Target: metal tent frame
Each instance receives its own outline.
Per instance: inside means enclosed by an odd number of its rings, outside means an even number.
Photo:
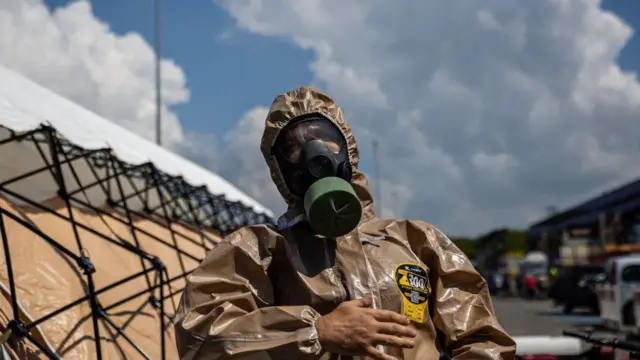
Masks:
[[[224,236],[245,225],[274,222],[271,218],[242,203],[226,200],[224,195],[214,195],[205,187],[192,186],[179,176],[172,176],[162,172],[149,162],[137,165],[127,164],[117,158],[110,148],[86,150],[68,142],[51,126],[43,126],[32,131],[19,133],[3,127],[11,136],[0,141],[0,148],[11,142],[29,143],[35,147],[45,165],[13,177],[0,183],[0,195],[15,199],[67,221],[72,227],[77,248],[69,249],[33,225],[5,209],[0,208],[0,230],[7,268],[13,318],[6,326],[6,331],[0,338],[0,344],[11,338],[28,340],[51,359],[59,359],[60,355],[36,340],[30,331],[39,325],[82,303],[88,303],[91,310],[96,356],[99,360],[103,359],[99,323],[114,331],[134,348],[145,359],[151,359],[111,318],[110,311],[134,299],[148,295],[148,304],[158,312],[162,359],[166,359],[165,329],[172,316],[166,309],[165,301],[174,297],[181,289],[167,291],[166,287],[188,275],[191,271],[183,267],[181,275],[170,277],[162,259],[146,252],[140,245],[137,235],[142,234],[176,251],[180,259],[187,257],[199,262],[203,260],[179,248],[178,242],[188,241],[201,247],[203,256],[215,245],[215,241],[206,236],[205,229]],[[5,223],[7,218],[22,225],[76,264],[85,276],[87,291],[86,295],[30,323],[22,322],[19,315],[19,299],[16,293],[16,282]],[[102,269],[96,269],[83,245],[79,230],[88,232],[139,257],[142,270],[99,289],[94,285],[94,274]],[[68,217],[14,190],[10,186],[26,179],[48,173],[57,188],[57,196],[65,201]],[[102,217],[107,217],[128,226],[133,242],[103,234],[77,221],[73,216],[72,207],[90,209]],[[163,225],[176,223],[196,230],[200,239],[192,239],[168,226],[171,236],[170,241],[156,236],[136,226],[133,217],[153,221]],[[137,293],[109,304],[100,303],[98,296],[133,280],[145,276],[147,287]],[[101,204],[91,204],[87,191],[103,191],[105,203],[125,216],[124,220],[100,208]],[[90,181],[82,180],[75,168],[82,159],[94,178]],[[142,210],[134,210],[130,204],[134,201],[142,206]],[[174,314],[177,305],[172,301]]]

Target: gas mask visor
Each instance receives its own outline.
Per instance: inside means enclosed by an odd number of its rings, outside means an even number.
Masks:
[[[362,206],[351,184],[352,172],[346,141],[341,131],[329,120],[319,115],[315,115],[295,120],[282,129],[277,138],[272,152],[278,163],[287,185],[292,194],[303,200],[303,204],[307,219],[312,229],[318,234],[333,238],[345,235],[357,227],[362,215]]]

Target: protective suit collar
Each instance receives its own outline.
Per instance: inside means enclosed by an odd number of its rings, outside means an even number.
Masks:
[[[280,231],[282,231],[292,227],[302,221],[306,220],[306,214],[301,209],[292,207],[277,219],[277,226]]]

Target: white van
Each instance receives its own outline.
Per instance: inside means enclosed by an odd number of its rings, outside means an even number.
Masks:
[[[609,259],[605,266],[606,280],[597,286],[596,290],[600,307],[600,313],[604,324],[611,328],[620,330],[627,329],[631,330],[636,324],[636,320],[634,305],[634,295],[640,288],[640,254],[633,254]]]

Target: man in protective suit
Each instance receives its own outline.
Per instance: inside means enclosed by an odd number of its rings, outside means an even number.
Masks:
[[[462,252],[441,232],[427,222],[375,218],[373,200],[365,176],[357,170],[359,155],[353,134],[336,103],[315,87],[302,87],[275,98],[267,118],[261,147],[273,180],[289,207],[276,226],[254,225],[241,228],[224,239],[189,277],[176,318],[177,345],[182,360],[247,359],[403,359],[430,360],[445,354],[454,359],[514,359],[515,343],[498,323],[486,283]]]

